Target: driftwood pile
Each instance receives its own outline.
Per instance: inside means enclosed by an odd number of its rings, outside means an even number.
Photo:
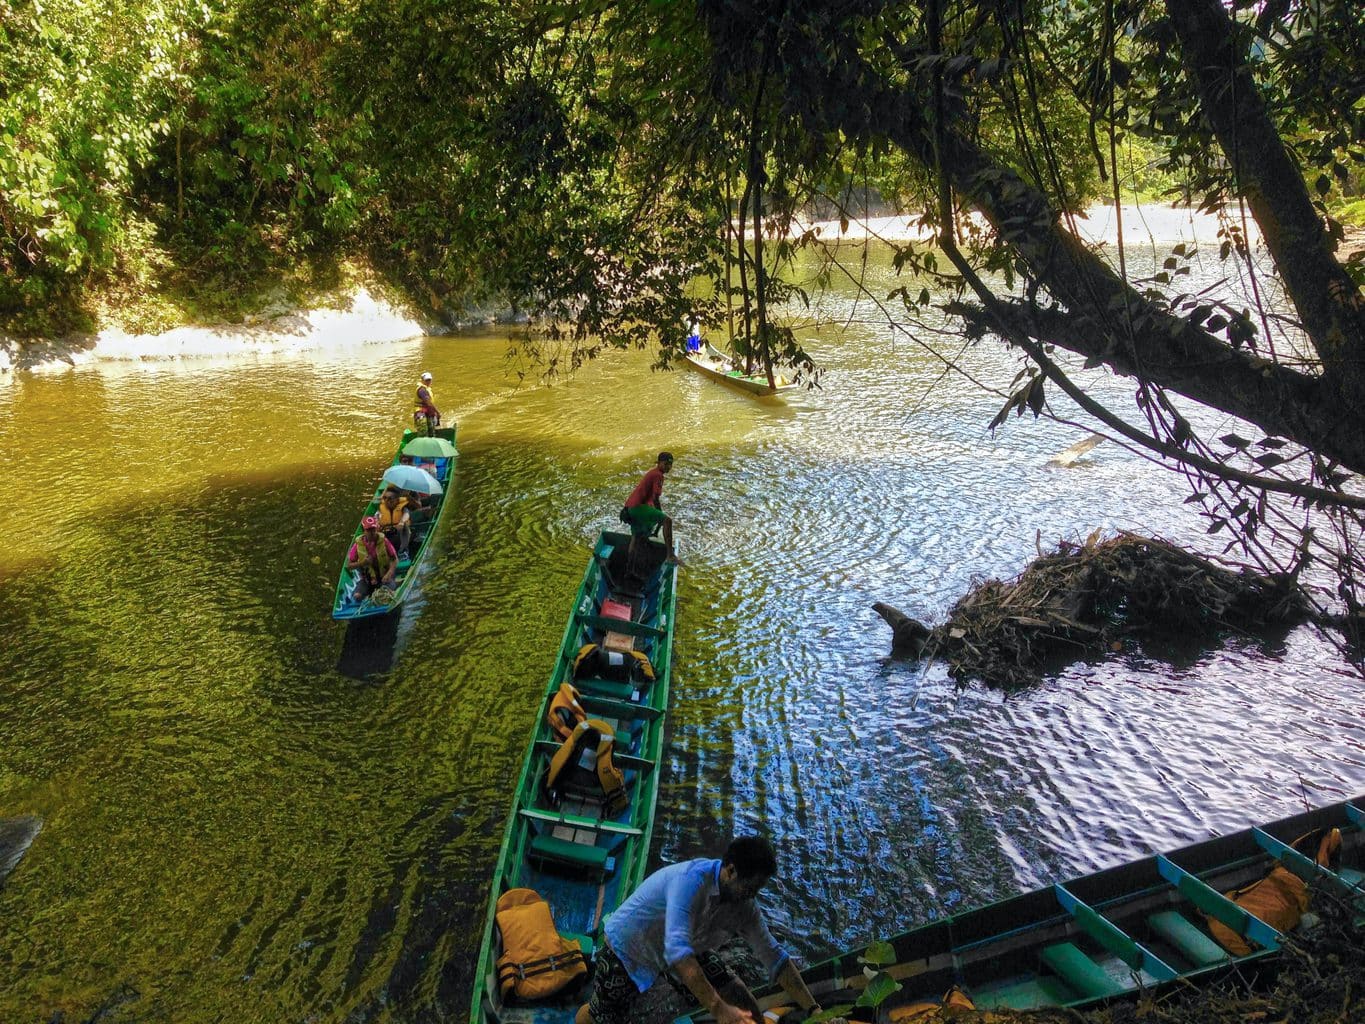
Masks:
[[[946,622],[932,630],[885,605],[874,606],[894,629],[896,653],[944,659],[957,682],[977,680],[998,688],[1012,688],[1036,682],[1042,674],[1067,662],[1123,649],[1131,638],[1156,636],[1211,637],[1227,630],[1252,633],[1305,620],[1310,610],[1291,581],[1245,571],[1235,572],[1163,541],[1128,533],[1101,539],[1097,532],[1081,543],[1062,541],[1054,552],[1042,555],[1013,581],[988,580],[978,584],[953,607]]]

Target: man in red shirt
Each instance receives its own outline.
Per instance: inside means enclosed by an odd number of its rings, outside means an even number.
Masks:
[[[622,512],[622,519],[630,525],[632,537],[628,555],[633,559],[639,538],[653,536],[662,525],[669,563],[677,563],[674,548],[671,518],[663,513],[661,507],[661,497],[665,475],[670,471],[674,460],[672,454],[666,451],[659,453],[656,465],[645,474],[628,497]]]

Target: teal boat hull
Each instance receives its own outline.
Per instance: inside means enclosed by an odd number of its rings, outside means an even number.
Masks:
[[[890,955],[882,969],[902,987],[874,1010],[859,1007],[849,1019],[881,1022],[897,1007],[936,1002],[955,985],[982,1011],[1024,1011],[1049,1008],[1085,1009],[1174,985],[1205,983],[1235,972],[1245,977],[1272,967],[1284,937],[1273,926],[1244,912],[1224,896],[1264,877],[1277,864],[1365,910],[1365,796],[1088,875],[921,926],[889,940]],[[864,968],[870,949],[859,947],[802,970],[804,979],[825,1008],[855,1004],[870,984]],[[1335,871],[1318,867],[1313,861],[1289,847],[1297,837],[1337,827],[1344,838],[1341,859]],[[1252,952],[1241,956],[1230,954],[1210,935],[1206,914],[1244,938]],[[778,989],[758,993],[765,1011],[789,1002]],[[710,1021],[700,1010],[675,1024]]]
[[[391,600],[383,603],[369,599],[357,600],[354,595],[357,573],[347,567],[344,554],[333,603],[332,618],[344,621],[381,617],[396,612],[408,598],[451,498],[450,484],[453,474],[453,458],[436,460],[438,470],[437,477],[443,488],[442,494],[427,497],[429,507],[423,514],[413,514],[413,529],[409,560],[400,561]],[[362,531],[360,524],[365,517],[377,514],[381,497],[389,485],[381,478],[346,547],[346,552],[360,538]],[[412,430],[406,430],[390,465],[399,465],[404,446],[416,437],[425,436]],[[456,428],[452,426],[437,429],[435,435],[455,444]]]
[[[554,660],[522,766],[493,879],[483,930],[470,1014],[473,1024],[570,1024],[587,993],[569,990],[538,1002],[519,1004],[503,998],[497,980],[497,961],[501,951],[495,923],[497,899],[511,888],[532,888],[550,903],[557,930],[589,954],[601,945],[603,920],[642,882],[646,868],[659,785],[659,764],[669,692],[676,595],[676,566],[666,562],[663,544],[643,540],[632,564],[628,554],[629,534],[604,530],[595,545]],[[551,701],[565,681],[574,683],[588,716],[603,719],[616,731],[616,765],[623,770],[629,804],[614,815],[588,803],[551,805],[540,783],[558,743],[547,719]],[[573,675],[574,658],[585,643],[602,643],[609,632],[633,637],[635,649],[645,654],[653,667],[654,680],[616,681]],[[604,599],[630,604],[630,621],[602,617]]]

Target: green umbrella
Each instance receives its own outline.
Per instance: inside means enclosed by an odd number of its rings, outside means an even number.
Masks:
[[[443,438],[423,436],[415,438],[406,444],[402,450],[404,455],[438,458],[455,456],[457,452],[455,446]]]

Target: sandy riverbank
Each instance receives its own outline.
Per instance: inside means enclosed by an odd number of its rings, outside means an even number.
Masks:
[[[13,379],[13,370],[57,370],[104,361],[184,360],[258,354],[286,354],[319,349],[338,349],[378,342],[400,341],[432,333],[433,328],[362,287],[336,308],[266,311],[242,325],[187,326],[156,334],[132,334],[113,326],[93,335],[41,341],[20,342],[0,335],[0,382]]]
[[[45,341],[20,341],[0,335],[0,383],[12,380],[14,370],[57,370],[104,361],[166,361],[338,349],[370,343],[403,340],[434,332],[435,328],[361,287],[343,307],[308,310],[268,310],[242,325],[183,326],[160,334],[132,334],[113,326],[96,334]],[[1077,230],[1089,244],[1116,245],[1121,221],[1124,245],[1173,245],[1182,241],[1217,246],[1222,220],[1216,215],[1179,207],[1123,205],[1120,217],[1112,206],[1094,206],[1075,221]],[[811,222],[799,229],[818,228],[822,239],[856,241],[872,238],[898,242],[930,239],[915,215],[851,220],[845,232],[838,221]],[[1252,242],[1260,241],[1255,223],[1247,220]]]

